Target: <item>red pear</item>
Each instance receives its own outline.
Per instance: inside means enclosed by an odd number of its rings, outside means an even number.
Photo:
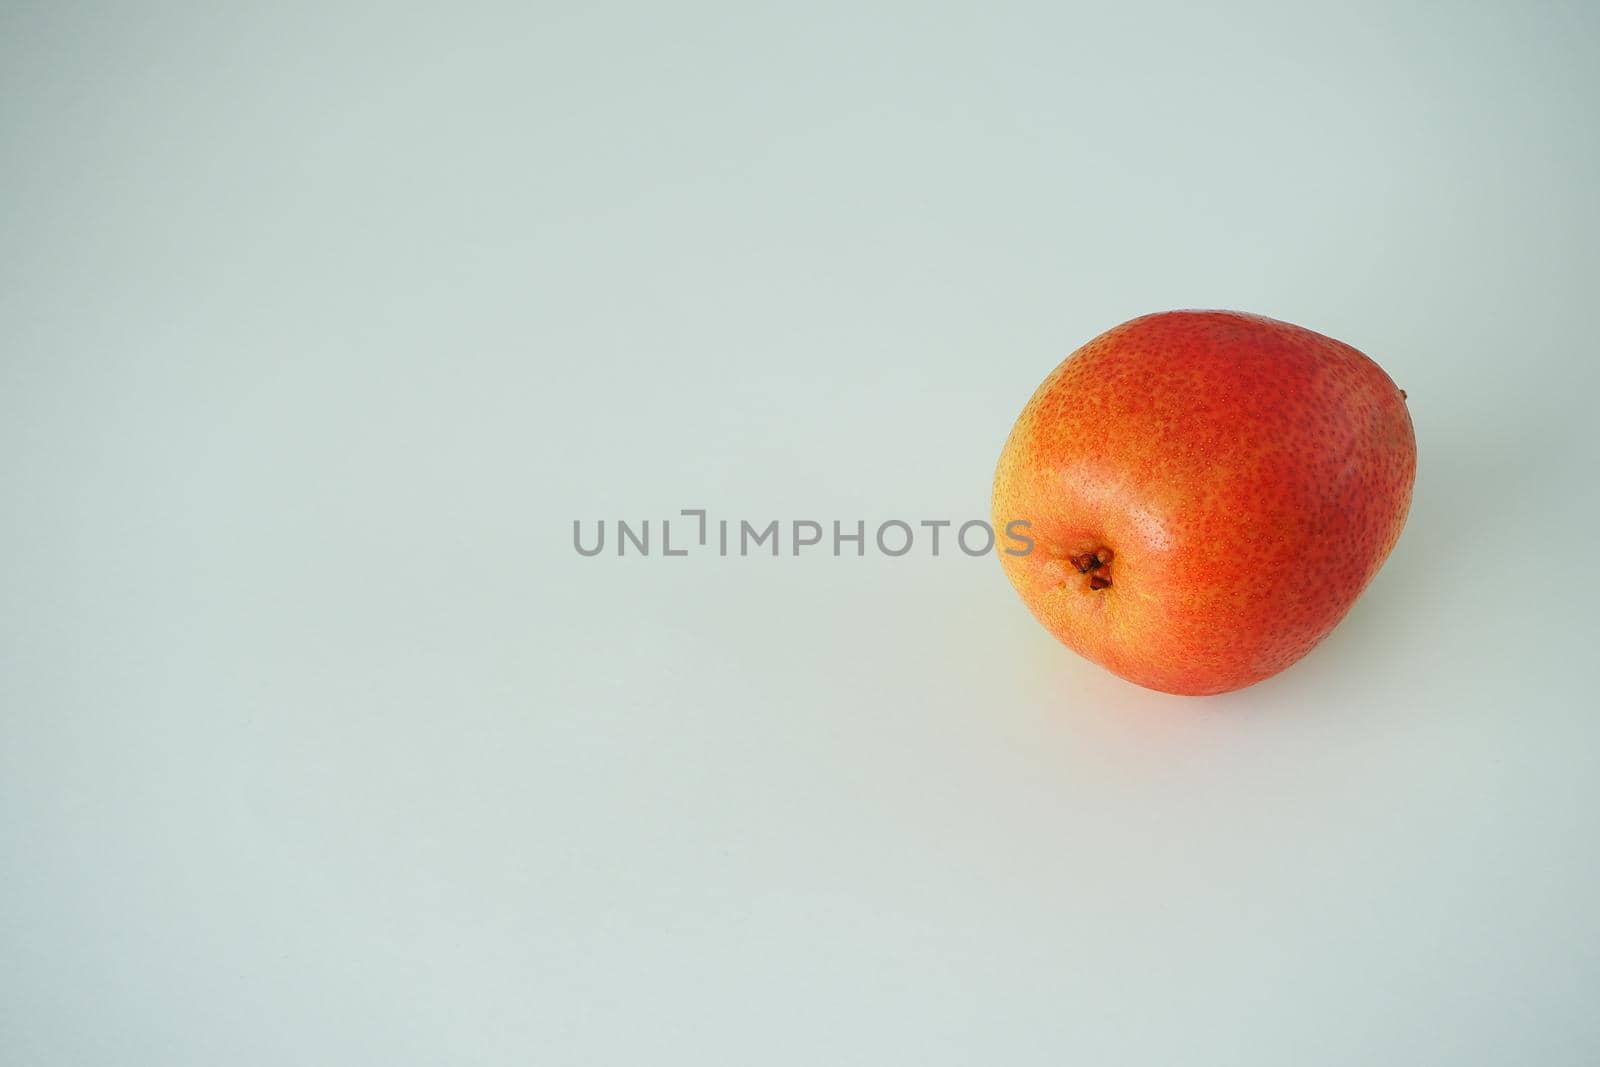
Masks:
[[[1064,644],[1127,680],[1156,690],[1193,695],[1221,693],[1253,684],[1300,660],[1336,626],[1378,571],[1399,537],[1409,509],[1417,450],[1404,394],[1375,362],[1351,346],[1295,325],[1234,311],[1175,311],[1136,318],[1093,339],[1061,363],[1040,386],[1019,416],[999,459],[993,498],[994,525],[1032,539],[1030,552],[1000,555],[1008,577],[1039,621]]]

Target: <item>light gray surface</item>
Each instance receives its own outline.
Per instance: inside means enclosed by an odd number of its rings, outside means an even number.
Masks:
[[[1595,360],[1600,23],[1593,5],[1254,7],[728,5],[419,7],[7,4],[0,21],[0,1061],[9,1064],[1591,1064],[1600,1058],[1600,836],[1597,832]],[[697,505],[729,519],[982,518],[999,444],[1032,388],[1070,348],[1133,314],[1179,306],[1240,307],[1315,327],[1373,354],[1410,393],[1422,463],[1411,523],[1388,566],[1342,627],[1304,663],[1252,690],[1199,703],[1135,690],[1057,647],[1019,605],[992,558],[579,559],[571,520],[657,518]]]

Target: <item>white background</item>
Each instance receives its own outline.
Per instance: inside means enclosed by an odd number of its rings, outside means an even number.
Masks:
[[[1600,22],[1592,5],[753,5],[8,4],[0,16],[0,1060],[8,1064],[1594,1064],[1600,1057],[1600,728],[1594,699],[1596,279]],[[1341,627],[1302,664],[1246,692],[1200,701],[1139,691],[1071,655],[1032,621],[990,557],[579,558],[571,521],[660,519],[692,506],[735,521],[984,518],[993,464],[1011,422],[1039,380],[1078,343],[1135,314],[1181,306],[1242,308],[1304,324],[1368,351],[1409,392],[1421,463],[1411,522],[1389,564]]]

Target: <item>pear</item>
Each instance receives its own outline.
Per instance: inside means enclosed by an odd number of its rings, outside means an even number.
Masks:
[[[1381,567],[1399,537],[1408,512],[1416,470],[1416,444],[1405,394],[1375,362],[1349,345],[1293,324],[1232,311],[1173,311],[1136,318],[1093,339],[1055,368],[1024,407],[1000,455],[993,491],[994,528],[1027,530],[1031,551],[999,554],[1007,576],[1037,619],[1065,645],[1132,683],[1169,693],[1204,696],[1239,689],[1275,674],[1302,658],[1338,624]]]

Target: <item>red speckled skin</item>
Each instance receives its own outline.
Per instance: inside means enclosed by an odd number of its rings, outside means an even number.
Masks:
[[[1002,549],[1020,547],[1002,533],[1014,519],[1031,521],[1032,552],[1021,557],[999,553],[1008,577],[1043,626],[1074,650],[1138,685],[1177,694],[1216,694],[1250,685],[1295,663],[1332,630],[1372,579],[1398,539],[1408,511],[1416,467],[1415,437],[1403,394],[1377,364],[1348,345],[1297,326],[1235,311],[1177,311],[1136,318],[1089,342],[1052,371],[1025,407],[1000,454],[992,513]],[[1095,590],[1068,558],[1101,548],[1113,549],[1109,587]]]

